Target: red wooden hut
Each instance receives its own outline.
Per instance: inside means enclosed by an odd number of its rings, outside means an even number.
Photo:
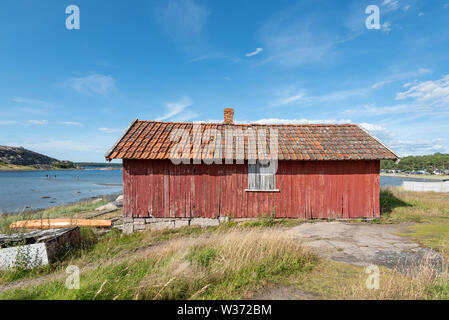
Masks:
[[[360,127],[354,124],[286,125],[233,124],[233,109],[225,109],[224,123],[182,123],[135,120],[125,133],[106,155],[106,160],[123,159],[124,216],[138,218],[154,217],[159,218],[215,218],[229,216],[237,218],[254,217],[273,214],[277,217],[298,218],[348,219],[353,218],[379,218],[379,175],[381,159],[397,160],[395,153]],[[262,147],[253,143],[262,131],[271,133],[265,139],[272,155],[277,149],[277,171],[265,170],[267,165],[252,157]],[[230,139],[225,135],[227,130],[235,133]],[[272,132],[276,132],[277,144],[271,143],[275,136]],[[243,152],[236,146],[243,141]],[[212,158],[215,162],[210,164]]]

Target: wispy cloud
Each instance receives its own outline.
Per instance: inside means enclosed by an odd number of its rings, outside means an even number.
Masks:
[[[360,14],[362,11],[361,7],[354,8],[350,3],[343,3],[340,11],[334,11],[330,16],[322,6],[322,2],[316,1],[304,1],[293,6],[289,6],[278,12],[264,23],[259,31],[260,36],[260,40],[266,52],[267,57],[263,62],[272,62],[288,66],[296,66],[305,64],[326,62],[333,58],[338,54],[337,47],[341,44],[351,41],[355,39],[367,31],[364,27],[363,18]]]
[[[406,113],[415,111],[409,106],[405,104],[388,106],[378,106],[375,104],[367,104],[369,105],[364,105],[356,107],[357,108],[348,109],[343,112],[345,114],[361,115],[370,116],[376,116],[390,114],[388,115],[395,114]]]
[[[116,81],[112,76],[108,75],[104,75],[95,73],[87,76],[81,77],[77,77],[71,78],[65,81],[63,85],[69,87],[78,92],[82,94],[89,95],[96,95],[107,96],[116,89],[115,85]]]
[[[346,100],[353,97],[361,96],[365,96],[373,90],[370,88],[357,88],[345,90],[336,91],[321,95],[313,96],[308,94],[306,89],[294,90],[290,88],[282,91],[278,95],[279,97],[272,102],[272,106],[304,105],[309,105],[313,103],[318,103],[340,101]]]
[[[39,125],[44,125],[48,123],[48,121],[46,120],[28,120],[28,123]]]
[[[360,123],[360,126],[380,140],[387,146],[397,153],[398,155],[402,157],[410,155],[415,155],[432,154],[436,152],[447,152],[448,150],[442,145],[444,144],[441,138],[433,139],[426,139],[422,138],[418,139],[407,139],[404,134],[398,135],[382,125],[370,123]]]
[[[382,24],[381,29],[384,32],[388,34],[389,32],[390,34],[391,28],[391,23],[387,21],[386,22]]]
[[[108,134],[121,132],[124,130],[119,128],[114,128],[100,127],[102,128],[98,128],[98,132],[99,131],[106,133],[110,133]]]
[[[437,152],[443,153],[447,153],[448,149],[445,147],[444,148],[442,139],[412,139],[408,140],[404,139],[397,139],[392,146],[401,156],[416,155],[433,154]]]
[[[19,122],[15,121],[0,121],[0,125],[9,125],[16,124]]]
[[[31,114],[41,114],[48,113],[48,112],[52,107],[53,109],[53,104],[49,102],[37,99],[33,99],[20,97],[16,97],[11,100],[16,104],[18,104],[12,108],[15,111]]]
[[[389,75],[381,80],[373,84],[372,88],[377,90],[382,88],[386,85],[395,82],[415,77],[419,77],[426,74],[430,73],[434,70],[427,68],[420,68],[415,71],[399,72],[393,71],[389,72]]]
[[[37,105],[43,107],[50,107],[54,105],[48,102],[36,99],[33,99],[18,97],[15,98],[13,98],[12,101],[17,103],[30,104]]]
[[[248,121],[234,120],[234,123],[239,124],[347,124],[352,122],[348,119],[333,119],[315,120],[303,118],[301,119],[292,119],[270,118],[265,118],[252,121]],[[224,120],[215,120],[211,119],[207,120],[194,121],[194,123],[222,123]]]
[[[66,121],[65,122],[61,122],[61,124],[71,126],[76,126],[80,127],[84,126],[84,124],[80,122]]]
[[[209,14],[209,11],[205,8],[201,6],[193,0],[168,0],[164,5],[159,12],[159,21],[162,25],[167,35],[176,43],[186,50],[196,52],[199,47],[204,47],[205,37],[203,33],[206,25]]]
[[[164,115],[157,118],[156,121],[172,120],[175,121],[186,121],[192,119],[198,115],[194,112],[186,110],[189,106],[193,105],[189,97],[185,97],[175,102],[167,102],[164,107],[165,111]]]
[[[382,4],[385,10],[390,11],[394,11],[400,8],[399,0],[384,0]]]
[[[407,91],[397,93],[396,100],[402,100],[410,98],[417,100],[417,101],[431,103],[437,105],[449,106],[449,74],[438,80],[431,80],[423,82],[418,82],[418,84],[410,86]]]
[[[207,60],[226,59],[228,58],[228,56],[222,53],[218,52],[213,52],[215,53],[209,53],[200,55],[190,60],[190,62],[197,62]]]
[[[21,141],[6,143],[7,145],[16,146],[23,146],[23,147],[34,151],[41,152],[46,154],[51,155],[65,151],[87,152],[104,153],[104,146],[100,145],[96,145],[89,143],[89,141],[82,140],[78,141],[70,140],[48,139],[48,140],[37,142],[33,142]]]
[[[263,48],[256,48],[255,50],[251,52],[246,54],[246,57],[251,57],[257,55],[263,51]]]
[[[351,120],[345,119],[333,119],[315,120],[303,118],[304,119],[287,119],[271,118],[267,118],[265,119],[260,119],[255,121],[249,122],[245,122],[241,121],[240,123],[245,123],[266,124],[346,124],[351,123]]]
[[[359,125],[364,129],[387,145],[390,146],[390,145],[394,140],[393,135],[389,130],[382,126],[377,124],[367,123],[360,123]]]
[[[320,103],[342,101],[357,97],[366,97],[389,84],[407,79],[421,76],[432,72],[432,70],[427,68],[420,68],[415,71],[399,72],[389,72],[389,75],[369,86],[339,90],[319,95],[309,95],[307,90],[303,88],[295,88],[291,86],[277,92],[277,98],[270,104],[273,106],[304,105],[309,105],[313,103]]]

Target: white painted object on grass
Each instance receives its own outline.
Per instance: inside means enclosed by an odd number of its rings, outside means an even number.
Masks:
[[[55,261],[60,253],[70,247],[78,246],[80,242],[80,231],[79,227],[72,227],[63,229],[39,230],[27,233],[20,234],[0,235],[0,270],[6,270],[10,268],[18,267],[28,269],[46,265]]]
[[[403,185],[404,190],[408,191],[423,192],[449,192],[449,181],[437,181],[433,182],[419,181],[405,181],[404,180]]]
[[[48,257],[46,245],[45,243],[34,243],[36,244],[24,245],[0,249],[0,270],[6,270],[10,268],[19,267],[29,269],[34,268],[40,266],[48,265],[49,262]]]

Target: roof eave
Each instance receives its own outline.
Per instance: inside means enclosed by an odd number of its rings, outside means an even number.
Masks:
[[[110,157],[111,153],[113,152],[116,147],[120,142],[126,135],[137,121],[139,120],[137,118],[132,121],[132,122],[125,131],[118,139],[114,145],[106,152],[105,157],[107,161],[111,161],[112,160]]]
[[[400,157],[389,147],[378,138],[366,130],[361,126],[357,124],[355,125],[359,128],[374,139],[389,151],[397,158],[393,159],[387,159],[389,160],[393,160],[397,161],[400,160]],[[385,160],[384,158],[383,160]]]

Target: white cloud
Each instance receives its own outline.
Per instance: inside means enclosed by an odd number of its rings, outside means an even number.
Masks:
[[[429,154],[437,152],[448,152],[449,150],[443,146],[444,144],[442,139],[404,139],[405,135],[401,134],[398,138],[397,134],[382,125],[373,123],[365,123],[358,123],[364,129],[401,157],[409,155],[416,155]],[[289,119],[267,118],[254,121],[235,121],[236,124],[347,124],[354,123],[349,119],[327,119],[317,120],[302,118],[304,119]],[[194,123],[222,123],[222,120],[208,120],[206,121],[197,121]]]
[[[405,72],[391,72],[392,74],[387,76],[385,79],[377,82],[371,87],[374,89],[380,89],[386,85],[394,82],[399,81],[413,77],[419,77],[425,74],[430,73],[434,70],[427,68],[420,68],[415,71]],[[405,84],[409,86],[410,83]]]
[[[124,131],[122,130],[124,129],[116,128],[112,128],[100,127],[102,128],[98,128],[98,132],[99,131],[106,133],[116,133]]]
[[[408,133],[404,133],[399,136],[383,126],[378,124],[366,123],[361,123],[360,126],[384,143],[388,147],[401,157],[412,155],[417,155],[432,154],[436,152],[448,152],[448,149],[443,146],[443,139],[439,138],[433,139],[426,139],[422,138],[418,139],[405,138]]]
[[[304,119],[306,118],[300,119],[284,119],[272,118],[269,118],[265,119],[261,119],[251,122],[239,122],[241,123],[245,123],[266,124],[346,124],[351,123],[351,120],[343,119],[334,119],[318,120]]]
[[[351,41],[367,31],[365,27],[358,8],[355,7],[346,2],[342,4],[341,10],[335,11],[329,16],[328,11],[324,10],[318,2],[306,1],[285,8],[266,21],[259,31],[260,35],[259,37],[267,56],[264,62],[272,62],[288,66],[294,66],[306,64],[328,62],[338,54],[338,45]]]
[[[386,33],[390,33],[391,29],[391,23],[387,21],[388,22],[383,23],[381,27],[381,30]]]
[[[184,49],[188,51],[196,51],[203,46],[205,41],[203,33],[209,15],[209,11],[195,2],[194,0],[171,0],[164,2],[164,7],[159,12],[159,21],[162,25],[165,31],[170,38]]]
[[[207,60],[226,59],[230,58],[226,55],[220,52],[212,52],[214,53],[209,53],[200,55],[190,60],[190,62],[197,62]]]
[[[345,119],[333,119],[317,120],[305,119],[307,118],[299,119],[290,119],[268,118],[263,119],[259,119],[254,121],[241,121],[235,120],[234,123],[237,124],[346,124],[351,123],[351,120]],[[194,121],[194,123],[222,123],[224,120],[216,120],[210,119],[212,120],[200,121]]]
[[[444,153],[448,152],[448,149],[442,145],[442,139],[433,139],[429,140],[423,139],[404,140],[398,139],[392,144],[392,148],[402,157],[410,155],[419,155],[432,154],[438,152]]]
[[[298,104],[308,102],[310,101],[310,98],[307,93],[306,90],[302,89],[295,93],[291,93],[289,89],[278,99],[273,103],[274,105],[285,106],[283,105]]]
[[[76,126],[80,127],[84,126],[84,124],[80,122],[66,121],[65,122],[61,122],[61,124],[66,125],[72,126]]]
[[[48,123],[48,121],[46,120],[28,120],[29,123],[39,125],[44,125]]]
[[[382,4],[386,9],[388,11],[393,11],[397,10],[400,6],[399,4],[399,0],[384,0]]]
[[[351,109],[346,110],[342,113],[347,114],[354,114],[372,116],[382,115],[389,114],[396,114],[403,113],[412,112],[412,111],[409,105],[404,105],[382,106],[380,107],[375,104],[367,104],[369,105],[364,105]]]
[[[0,125],[4,125],[17,124],[17,121],[0,121]]]
[[[107,96],[116,89],[115,84],[115,80],[112,76],[108,75],[96,74],[92,74],[84,77],[77,77],[68,79],[64,84],[65,86],[69,87],[82,94],[91,95],[98,95]]]
[[[246,57],[249,57],[254,56],[262,52],[263,50],[263,48],[256,48],[255,51],[251,52],[246,54]]]
[[[364,129],[381,141],[388,147],[389,147],[390,143],[392,143],[394,139],[392,134],[389,130],[382,126],[377,124],[365,123],[360,123],[359,125]]]
[[[449,106],[449,74],[438,80],[431,80],[423,82],[413,85],[411,85],[407,91],[397,93],[396,100],[401,100],[411,98],[421,102],[426,102],[435,104],[440,105]]]
[[[327,102],[340,101],[348,99],[352,97],[359,96],[363,96],[367,95],[370,91],[370,89],[364,88],[355,88],[357,89],[342,90],[329,93],[318,96],[312,96],[308,95],[306,90],[302,89],[298,90],[287,89],[282,91],[278,94],[280,96],[271,104],[274,106],[303,105],[307,105],[313,103],[322,103]]]
[[[18,97],[14,98],[13,97],[12,101],[18,103],[30,104],[37,105],[43,107],[51,107],[52,105],[51,103],[44,101],[36,99],[33,99]]]
[[[417,15],[420,17],[426,15],[422,12],[421,12]]]
[[[185,109],[192,105],[191,99],[189,97],[185,97],[175,102],[169,102],[165,103],[164,110],[165,108],[165,114],[157,118],[156,121],[172,120],[173,121],[186,121],[191,119],[197,116],[197,113],[192,112]]]
[[[94,145],[86,141],[60,140],[54,139],[50,139],[45,141],[39,142],[23,142],[25,141],[17,142],[7,143],[7,145],[16,146],[23,146],[24,148],[39,152],[50,155],[55,154],[56,152],[60,153],[64,151],[89,152],[104,153],[105,146],[98,145]]]

